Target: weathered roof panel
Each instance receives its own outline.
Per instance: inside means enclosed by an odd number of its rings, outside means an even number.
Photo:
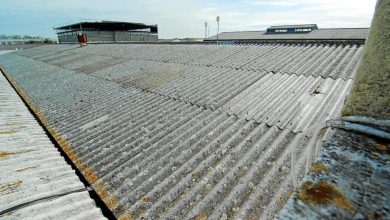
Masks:
[[[101,212],[90,197],[84,185],[79,179],[74,170],[65,161],[43,130],[11,86],[1,73],[0,79],[0,164],[2,171],[0,174],[0,211],[12,208],[22,204],[35,201],[50,196],[54,196],[60,194],[66,194],[54,199],[48,199],[37,202],[32,205],[13,210],[2,217],[6,219],[16,219],[30,217],[34,216],[35,219],[41,219],[53,217],[64,219],[105,219]],[[77,204],[71,201],[77,201]]]
[[[105,219],[99,211],[94,207],[95,205],[89,196],[88,192],[78,192],[62,196],[58,198],[50,199],[33,204],[22,209],[16,210],[12,212],[12,214],[2,216],[2,219],[67,219],[81,219],[79,220],[87,219],[96,220],[101,219]]]
[[[345,99],[352,85],[352,80],[344,80],[340,79],[336,80],[292,75],[272,74],[267,74],[228,102],[224,107],[227,112],[260,122],[265,122],[270,125],[276,125],[282,128],[288,127],[297,132],[306,130],[315,124],[337,116],[339,115]]]
[[[101,71],[102,75],[106,72],[100,70],[108,67],[107,74],[121,74],[128,72],[131,76],[133,71],[139,71],[134,75],[139,76],[139,74],[158,75],[156,72],[158,66],[167,71],[181,71],[185,64],[189,69],[192,66],[210,66],[259,71],[276,72],[300,75],[330,77],[334,79],[341,78],[346,79],[353,78],[356,69],[357,63],[361,56],[364,46],[348,45],[298,44],[262,44],[249,46],[241,45],[149,45],[124,45],[120,47],[117,45],[91,45],[86,48],[81,48],[73,49],[69,45],[69,50],[55,53],[62,54],[56,59],[52,59],[53,55],[46,50],[45,56],[27,55],[20,54],[25,56],[58,66],[90,73]],[[132,64],[136,65],[126,71],[126,66],[131,66]],[[127,64],[116,66],[116,65],[127,61]],[[167,63],[172,64],[179,64],[169,67]],[[164,74],[160,73],[162,79]],[[56,49],[49,49],[55,52]],[[137,65],[138,70],[134,68]]]
[[[115,82],[122,85],[126,87],[131,85],[140,88],[147,90],[151,90],[161,86],[186,74],[194,69],[201,68],[177,63],[169,63],[156,61],[138,60],[130,60],[125,62],[96,71],[93,76]]]
[[[84,49],[58,46],[40,48],[47,56],[37,50],[0,56],[0,62],[28,98],[46,125],[50,127],[54,135],[76,165],[116,216],[159,218],[191,218],[196,216],[214,218],[229,217],[234,218],[271,217],[281,208],[291,192],[290,165],[289,156],[292,149],[297,148],[297,169],[302,175],[309,138],[297,132],[315,121],[321,120],[330,115],[337,115],[338,109],[349,87],[354,68],[360,55],[359,48],[355,46],[338,46],[310,45],[263,44],[242,46],[200,45],[90,45]],[[305,75],[305,70],[315,67],[296,68],[317,61],[324,56],[333,58],[322,60],[316,76]],[[333,69],[348,66],[341,74],[329,74]],[[123,62],[111,65],[109,59],[120,58]],[[60,53],[58,60],[50,58],[54,50]],[[71,56],[82,57],[82,61],[73,63]],[[245,108],[252,109],[251,117],[245,117]],[[100,62],[109,60],[107,67],[99,67]],[[250,65],[259,67],[250,70],[243,67]],[[284,111],[294,112],[299,107],[296,114],[286,115]],[[83,72],[83,61],[90,66]],[[261,116],[269,114],[274,121]],[[281,72],[274,75],[270,69]],[[297,58],[291,57],[293,53],[298,53]],[[315,99],[314,105],[308,103]],[[263,115],[265,107],[269,110]],[[295,68],[295,72],[286,72]],[[263,58],[266,62],[260,63]]]
[[[185,101],[195,104],[216,109],[244,90],[249,86],[258,80],[266,74],[265,72],[259,72],[240,70],[212,67],[197,68],[196,71],[191,72],[176,80],[174,80],[169,83],[152,91],[159,94],[163,94],[175,99],[179,99]]]

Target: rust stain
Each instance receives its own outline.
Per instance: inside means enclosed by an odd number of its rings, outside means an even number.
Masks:
[[[197,214],[195,215],[194,219],[197,220],[206,220],[207,218],[207,216],[205,212],[201,212],[203,213]]]
[[[14,171],[17,172],[23,172],[24,171],[33,169],[39,166],[38,164],[37,166],[33,166],[20,169]]]
[[[146,196],[145,195],[142,199],[142,200],[144,203],[148,203],[149,202],[149,198]]]
[[[305,203],[308,203],[328,205],[334,203],[342,207],[351,212],[355,209],[353,205],[348,201],[340,190],[334,185],[325,181],[322,181],[317,184],[310,181],[306,181],[303,185],[299,191],[298,198]]]
[[[25,153],[33,151],[34,150],[23,150],[25,151],[13,152],[4,152],[0,151],[0,158],[9,157],[7,156],[18,154]]]
[[[21,180],[17,180],[17,181],[2,185],[0,185],[0,195],[5,195],[15,192],[19,186],[20,186],[22,182]]]
[[[9,156],[15,153],[5,152],[0,152],[0,158],[4,158]]]
[[[316,163],[312,165],[311,170],[313,172],[318,173],[322,172],[329,173],[329,170],[325,164],[321,163]]]
[[[104,184],[103,183],[100,183],[96,184],[96,191],[99,196],[104,202],[110,210],[113,210],[118,207],[119,201],[117,197],[110,195],[104,186]]]
[[[0,135],[12,134],[16,133],[16,131],[0,131]]]
[[[118,206],[119,202],[117,198],[118,197],[110,196],[106,197],[108,198],[103,199],[103,200],[109,209],[112,210],[116,208]]]
[[[83,172],[85,177],[86,177],[86,178],[91,184],[96,182],[98,180],[98,176],[97,176],[92,168],[85,168]]]
[[[120,220],[134,220],[134,218],[130,215],[122,215],[117,219]]]
[[[387,146],[385,145],[375,143],[371,145],[375,148],[373,149],[375,149],[382,152],[386,152],[387,150]]]

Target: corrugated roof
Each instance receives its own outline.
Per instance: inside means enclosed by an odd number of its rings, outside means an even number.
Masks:
[[[55,47],[47,50],[25,51],[18,52],[19,54],[51,64],[69,69],[78,70],[88,73],[95,73],[109,79],[111,74],[116,80],[120,80],[118,75],[128,74],[131,78],[123,79],[132,81],[138,78],[143,78],[171,72],[175,72],[173,79],[189,71],[197,71],[197,66],[210,66],[259,71],[276,72],[289,74],[317,76],[348,79],[353,77],[356,69],[356,65],[362,54],[363,46],[349,45],[297,44],[263,44],[259,45],[230,45],[226,46],[218,45],[97,45],[91,45],[86,48],[80,48],[74,49],[70,46],[66,49],[61,46]],[[63,52],[56,51],[62,48]],[[151,88],[155,87],[153,83]],[[169,74],[165,74],[167,78]],[[114,64],[123,63],[120,65]]]
[[[0,212],[22,204],[27,203],[51,196],[55,196],[59,194],[67,194],[58,197],[42,200],[33,204],[11,211],[1,217],[7,219],[33,218],[38,219],[56,218],[65,219],[105,219],[100,209],[96,207],[95,203],[90,197],[84,185],[79,179],[74,170],[68,165],[24,104],[0,71],[0,164],[2,171],[0,174]]]
[[[265,122],[270,125],[276,125],[282,128],[288,127],[296,132],[306,130],[317,123],[328,119],[337,117],[340,113],[342,107],[346,96],[348,94],[352,84],[352,80],[346,80],[338,79],[336,80],[302,76],[274,74],[267,74],[255,83],[250,86],[232,99],[224,106],[227,112],[238,115],[261,122]]]
[[[203,67],[203,68],[190,72],[182,77],[172,81],[152,91],[154,92],[168,96],[175,99],[179,99],[185,101],[195,104],[215,109],[221,106],[244,90],[265,75],[265,72],[259,72],[240,70],[210,67]]]
[[[300,46],[280,45],[239,46],[201,45],[98,45],[74,49],[70,46],[43,47],[0,56],[0,62],[26,95],[45,124],[50,127],[58,141],[116,216],[159,218],[224,217],[241,218],[260,217],[270,217],[282,207],[291,190],[289,151],[294,148],[298,149],[298,169],[301,174],[309,141],[298,131],[337,112],[349,88],[351,80],[337,77],[306,76],[298,68],[296,73],[283,74],[266,71],[213,65],[226,60],[237,60],[238,66],[251,65],[262,59],[270,59],[267,52],[277,50],[272,56],[276,61],[281,54],[300,50],[309,52],[302,56],[310,63],[329,56],[321,45]],[[348,67],[348,76],[353,77],[353,72],[359,56],[359,48],[333,46],[335,61],[325,59],[319,71],[330,69],[342,62]],[[299,62],[286,55],[280,61],[280,67],[296,66]],[[118,56],[123,62],[101,67],[100,63]],[[244,61],[244,50],[253,58]],[[80,61],[74,62],[71,55],[82,57]],[[86,65],[94,71],[82,71]],[[58,60],[51,58],[57,50]],[[254,110],[245,116],[245,109]],[[314,50],[316,55],[308,58]],[[288,116],[285,112],[295,112]]]
[[[365,40],[368,35],[369,28],[334,28],[330,29],[322,29],[314,30],[310,32],[306,33],[276,34],[266,34],[266,31],[247,31],[227,32],[223,32],[219,34],[219,40]],[[217,40],[216,35],[206,39],[207,40]]]

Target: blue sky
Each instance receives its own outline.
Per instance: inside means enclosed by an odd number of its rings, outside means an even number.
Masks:
[[[113,20],[159,24],[159,38],[190,37],[204,37],[204,23],[207,19],[210,26],[210,35],[215,35],[217,26],[215,18],[218,14],[221,18],[220,31],[264,30],[268,26],[273,25],[307,23],[315,23],[321,28],[350,27],[369,27],[375,7],[376,0],[248,0],[213,0],[209,1],[201,0],[103,0],[1,0],[0,7],[0,34],[40,35],[38,36],[56,38],[51,26],[58,24],[83,20]]]

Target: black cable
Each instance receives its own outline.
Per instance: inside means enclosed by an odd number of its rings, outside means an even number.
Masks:
[[[10,208],[0,211],[0,216],[6,215],[6,214],[17,210],[34,204],[45,200],[53,199],[67,195],[74,193],[93,190],[89,187],[85,188],[75,190],[68,192],[62,193],[44,197],[31,201],[16,205]]]

